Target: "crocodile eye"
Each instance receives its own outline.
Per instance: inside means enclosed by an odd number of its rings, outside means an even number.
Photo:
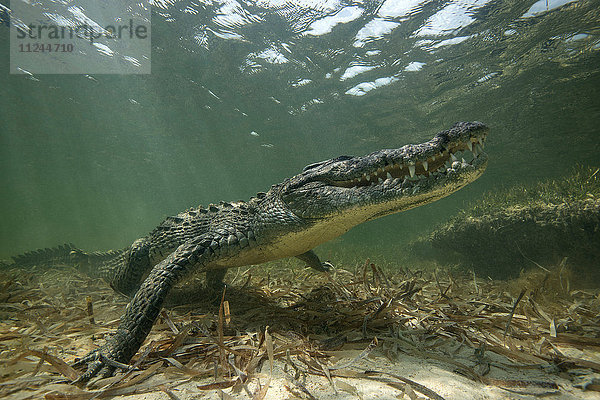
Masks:
[[[354,158],[354,156],[344,155],[340,156],[338,156],[338,157],[330,161],[335,162],[344,161],[349,160]]]
[[[323,165],[336,162],[348,160],[354,158],[353,156],[352,156],[343,155],[336,158],[319,162],[311,164],[305,167],[304,167],[302,172],[305,172],[309,170],[314,169]]]
[[[330,160],[326,160],[328,161],[323,161],[315,163],[309,165],[304,167],[302,171],[303,172],[307,171],[311,169],[313,169],[324,164]]]

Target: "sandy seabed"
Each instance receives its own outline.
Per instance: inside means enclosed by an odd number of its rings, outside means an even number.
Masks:
[[[103,338],[115,329],[128,299],[113,292],[103,281],[85,276],[74,269],[60,266],[0,270],[0,399],[87,399],[102,398],[135,399],[474,399],[600,399],[600,290],[575,290],[561,271],[538,272],[512,282],[492,281],[441,269],[433,271],[383,270],[368,261],[351,269],[338,268],[326,275],[283,262],[229,271],[227,288],[221,300],[203,297],[200,278],[191,280],[172,295],[147,340],[132,361],[130,369],[110,378],[93,381],[86,387],[69,384],[83,372],[69,367],[72,362],[103,343]]]

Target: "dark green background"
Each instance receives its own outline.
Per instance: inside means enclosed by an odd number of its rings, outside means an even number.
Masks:
[[[457,32],[429,39],[436,41],[457,36],[475,35],[460,44],[429,50],[416,46],[415,32],[432,15],[452,2],[437,0],[417,10],[389,35],[358,48],[353,46],[355,33],[376,14],[379,3],[364,3],[365,13],[353,22],[338,25],[330,34],[317,37],[302,35],[304,14],[292,15],[247,5],[247,11],[262,15],[263,22],[237,28],[247,41],[222,40],[209,32],[217,6],[204,6],[196,16],[182,12],[188,3],[176,3],[168,10],[154,10],[152,21],[152,75],[96,75],[89,77],[78,75],[9,75],[9,28],[0,25],[0,157],[0,257],[4,258],[27,250],[70,242],[88,250],[121,248],[151,230],[162,218],[192,206],[225,200],[246,199],[302,169],[307,164],[342,154],[363,154],[377,149],[425,140],[459,120],[481,120],[490,126],[488,170],[480,180],[445,200],[424,207],[359,226],[320,252],[345,252],[353,257],[394,260],[406,241],[426,231],[487,190],[564,175],[576,164],[599,165],[600,90],[600,2],[578,1],[529,19],[520,18],[534,1],[490,2],[472,13],[475,22]],[[244,68],[248,55],[272,46],[281,50],[284,42],[292,52],[284,53],[289,62],[282,64],[263,63],[256,73]],[[400,80],[359,97],[344,94],[354,85],[395,74]],[[367,60],[378,68],[343,81],[338,78],[352,63]],[[404,73],[403,68],[413,61],[426,63],[421,71]],[[208,35],[205,48],[193,40],[200,30]],[[312,80],[300,88],[292,85],[302,79]],[[366,51],[380,49],[378,56],[366,57]],[[571,39],[581,33],[588,35],[578,40]],[[312,21],[324,16],[315,12]],[[480,79],[493,72],[491,79]]]

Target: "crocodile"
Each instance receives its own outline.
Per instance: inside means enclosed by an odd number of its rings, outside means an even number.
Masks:
[[[206,207],[193,208],[166,219],[147,236],[137,240],[129,248],[108,253],[86,253],[68,246],[63,246],[63,253],[68,250],[89,270],[95,269],[114,289],[131,297],[117,330],[106,339],[106,343],[75,362],[73,367],[88,367],[77,381],[84,382],[95,376],[107,377],[113,374],[117,366],[128,363],[144,342],[160,312],[169,291],[192,273],[206,272],[209,287],[220,288],[227,268],[256,264],[287,257],[296,257],[318,271],[327,271],[330,264],[321,262],[312,249],[318,245],[337,237],[363,222],[433,202],[452,193],[477,179],[486,168],[488,158],[483,150],[488,128],[481,122],[459,122],[426,142],[393,149],[384,149],[362,156],[342,156],[308,165],[300,173],[285,180],[246,202],[224,202]]]

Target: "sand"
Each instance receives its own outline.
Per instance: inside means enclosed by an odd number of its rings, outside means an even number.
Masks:
[[[432,272],[386,271],[368,262],[351,271],[339,269],[329,276],[279,264],[230,272],[229,287],[222,303],[189,294],[199,282],[192,282],[173,297],[132,363],[139,363],[134,370],[94,382],[85,388],[68,383],[81,372],[68,367],[72,362],[103,343],[104,337],[115,328],[127,300],[116,294],[103,282],[86,276],[70,268],[44,267],[0,271],[0,284],[3,288],[0,300],[0,397],[8,399],[81,399],[100,398],[133,399],[423,399],[600,399],[600,339],[598,321],[600,302],[598,291],[570,289],[566,293],[540,294],[541,289],[550,291],[553,277],[547,275],[543,288],[521,288],[515,283],[494,282],[440,270]],[[519,303],[517,291],[526,290]]]

